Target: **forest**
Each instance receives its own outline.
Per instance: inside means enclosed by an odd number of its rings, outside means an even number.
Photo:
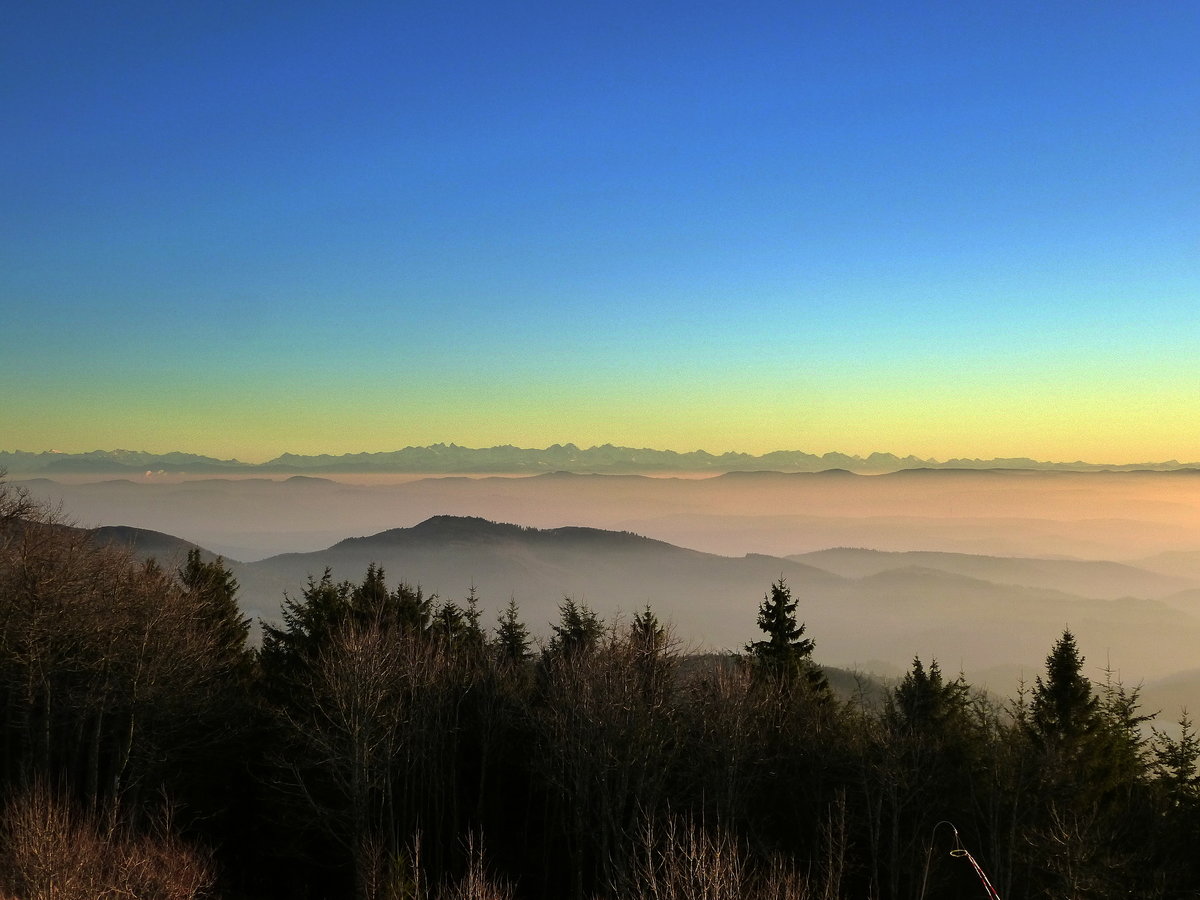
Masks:
[[[193,553],[178,567],[140,560],[121,547],[102,546],[18,489],[0,482],[0,898],[191,898],[411,900],[733,900],[1200,897],[1200,741],[1186,715],[1169,734],[1156,729],[1134,686],[1086,678],[1084,652],[1069,629],[1046,636],[1046,669],[1011,698],[992,697],[919,657],[895,684],[835,692],[818,664],[820,636],[806,633],[802,601],[783,580],[765,586],[757,617],[760,639],[729,655],[689,655],[650,605],[624,619],[603,621],[585,604],[565,597],[545,641],[534,641],[515,598],[490,622],[479,597],[437,598],[373,566],[345,581],[319,572],[258,631],[238,606],[238,583],[222,562]]]

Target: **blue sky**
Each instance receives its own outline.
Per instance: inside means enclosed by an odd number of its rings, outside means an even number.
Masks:
[[[0,367],[0,449],[185,449],[253,459],[284,452],[379,450],[443,440],[467,444],[619,443],[711,451],[793,449],[1126,461],[1200,457],[1190,419],[1200,392],[1200,66],[1200,8],[1192,3],[555,4],[551,3],[46,3],[14,6],[0,39],[0,192],[0,306],[6,333]]]

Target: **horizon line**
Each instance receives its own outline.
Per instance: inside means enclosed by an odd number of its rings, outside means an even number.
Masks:
[[[178,456],[196,457],[200,461],[249,467],[263,467],[289,459],[304,460],[327,459],[332,461],[357,457],[378,457],[414,451],[445,449],[475,453],[506,451],[536,454],[571,450],[586,453],[608,450],[618,452],[647,453],[684,457],[708,457],[715,461],[728,458],[758,460],[781,455],[801,456],[817,460],[846,460],[864,462],[892,460],[903,463],[950,466],[956,463],[1031,463],[1042,466],[1103,468],[1110,467],[1128,468],[1195,467],[1200,463],[1182,463],[1178,459],[1125,462],[1094,462],[1082,459],[1040,459],[1029,456],[972,456],[922,457],[912,453],[903,455],[888,451],[875,451],[865,454],[836,451],[817,452],[795,449],[778,449],[757,453],[739,450],[712,451],[701,448],[682,450],[644,446],[637,447],[606,442],[583,447],[570,441],[563,443],[556,442],[543,447],[523,447],[513,444],[499,444],[483,447],[471,447],[451,441],[420,445],[412,445],[386,450],[362,450],[341,452],[299,453],[287,450],[257,461],[246,460],[235,456],[225,458],[187,450],[152,451],[121,448],[67,451],[51,448],[42,450],[0,449],[0,465],[5,457],[27,456],[40,457],[76,457],[133,456],[159,458]]]

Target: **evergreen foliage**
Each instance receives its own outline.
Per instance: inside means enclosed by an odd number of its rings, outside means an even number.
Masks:
[[[469,589],[462,612],[463,616],[463,626],[462,641],[469,652],[475,655],[483,654],[486,644],[486,636],[481,624],[482,616],[479,596],[473,583]]]
[[[281,610],[282,627],[263,621],[260,657],[264,669],[269,678],[285,678],[293,675],[316,659],[334,631],[349,615],[354,587],[348,582],[334,583],[331,568],[326,568],[319,581],[310,575],[300,598],[293,598],[285,594]]]
[[[530,640],[526,626],[520,621],[518,603],[511,597],[504,611],[499,615],[494,646],[499,661],[511,665],[520,665],[530,657]]]
[[[798,601],[792,597],[791,591],[782,577],[772,585],[759,607],[757,621],[759,629],[766,635],[765,639],[748,643],[746,648],[757,671],[767,677],[789,679],[802,676],[814,690],[825,692],[829,689],[825,677],[811,659],[815,644],[812,639],[803,637],[807,627],[796,617]]]
[[[632,623],[630,631],[630,638],[631,644],[639,654],[650,656],[656,655],[662,651],[666,643],[666,631],[652,610],[648,603],[643,610],[636,614]]]
[[[1180,735],[1176,738],[1155,729],[1155,743],[1153,749],[1153,768],[1161,788],[1170,797],[1173,804],[1179,806],[1189,805],[1200,799],[1200,743],[1190,718],[1185,712],[1178,723]]]
[[[1099,701],[1083,671],[1084,658],[1079,654],[1073,635],[1068,628],[1057,641],[1046,660],[1046,679],[1037,676],[1030,706],[1029,729],[1036,742],[1043,748],[1067,754],[1078,752],[1087,738],[1097,730]]]
[[[889,711],[900,728],[921,733],[943,734],[964,722],[969,712],[969,688],[962,677],[948,682],[943,678],[938,662],[933,659],[927,671],[918,657],[914,657],[912,666],[894,692]]]
[[[586,655],[595,649],[603,632],[603,621],[584,603],[578,603],[567,597],[559,607],[560,617],[559,622],[551,625],[552,637],[547,649],[548,656],[555,657],[569,658]]]
[[[250,618],[243,615],[237,600],[238,582],[220,556],[208,563],[203,562],[199,549],[190,549],[185,564],[178,572],[179,581],[197,604],[201,612],[218,632],[223,653],[232,658],[248,656],[246,645],[251,623]]]

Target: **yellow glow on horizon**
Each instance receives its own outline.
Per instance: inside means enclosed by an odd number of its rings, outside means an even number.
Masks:
[[[833,379],[784,382],[725,384],[714,390],[702,386],[607,384],[597,391],[546,382],[496,386],[490,394],[425,386],[402,392],[385,386],[349,391],[340,386],[293,391],[280,384],[257,385],[255,391],[147,390],[108,399],[82,390],[55,399],[54,408],[18,396],[7,398],[2,449],[85,451],[117,448],[163,452],[177,450],[258,463],[287,452],[302,454],[378,452],[445,442],[478,448],[507,444],[534,449],[567,442],[584,448],[605,443],[638,448],[761,454],[777,450],[864,455],[881,452],[935,459],[1024,457],[1057,462],[1125,463],[1200,460],[1194,433],[1192,384],[1160,386],[1151,394],[1137,384],[1062,386],[1030,378],[956,381],[931,376],[839,383]]]

